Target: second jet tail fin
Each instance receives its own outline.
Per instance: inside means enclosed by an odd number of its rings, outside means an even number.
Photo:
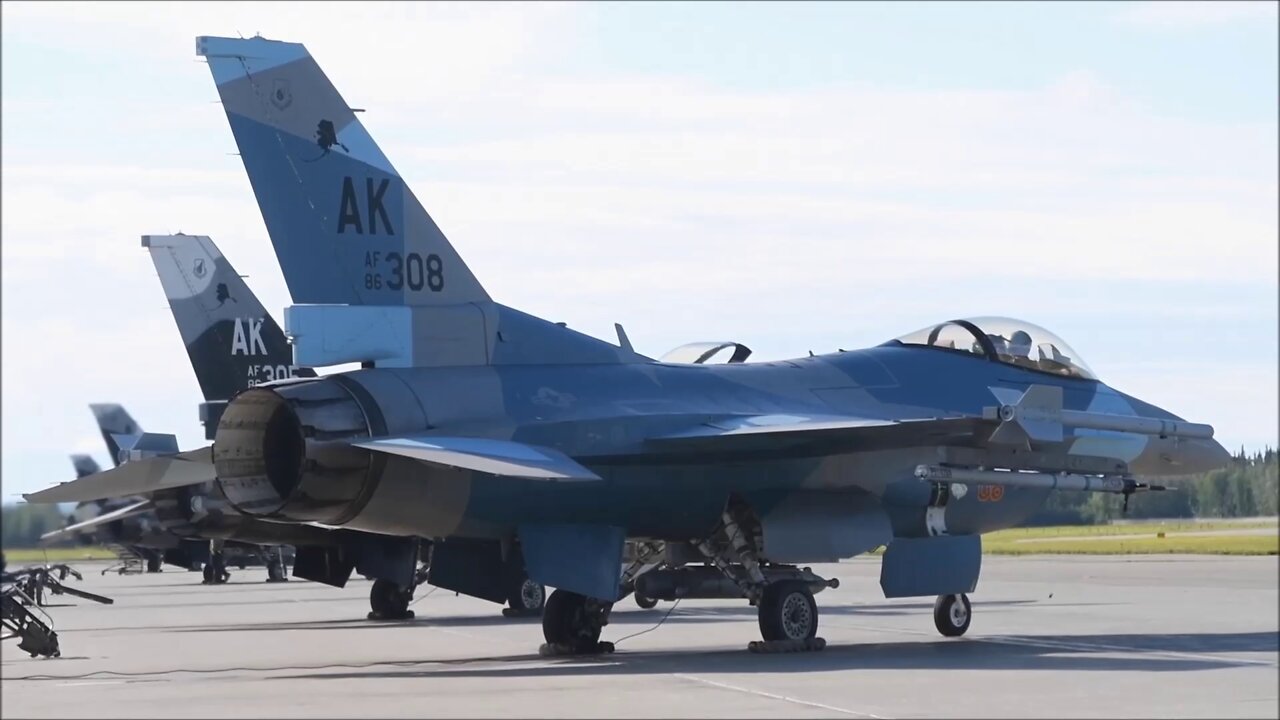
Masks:
[[[239,391],[256,384],[291,377],[313,377],[314,370],[294,366],[292,349],[278,324],[208,235],[143,235],[141,244],[149,251],[206,401],[227,400]]]
[[[140,437],[143,433],[140,426],[120,404],[110,403],[94,403],[89,406],[94,415],[100,431],[111,457],[113,465],[118,466],[123,462],[122,449],[132,445],[132,438]]]
[[[70,458],[75,469],[77,478],[100,472],[100,467],[91,455],[84,454],[72,454]]]

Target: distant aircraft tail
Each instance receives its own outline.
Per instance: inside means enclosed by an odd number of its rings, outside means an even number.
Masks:
[[[311,377],[316,374],[309,368],[299,368],[294,365],[292,349],[277,323],[208,236],[177,235],[143,235],[142,243],[149,251],[206,401],[226,400],[239,391],[259,383],[290,377]]]
[[[127,449],[144,433],[138,424],[121,405],[113,403],[90,404],[90,408],[96,418],[98,426],[112,459],[113,465],[118,466],[122,463],[122,447]]]
[[[488,295],[302,44],[269,40],[199,37],[196,52],[207,59],[293,300],[303,304],[393,305],[444,305],[488,301]]]
[[[100,467],[96,461],[90,456],[86,454],[72,454],[70,457],[76,472],[76,477],[79,478],[95,473],[100,472]]]

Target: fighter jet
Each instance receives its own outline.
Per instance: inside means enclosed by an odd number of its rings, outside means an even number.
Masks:
[[[71,541],[83,546],[93,545],[116,546],[126,556],[133,556],[143,560],[147,572],[159,572],[163,553],[152,548],[129,544],[129,538],[141,535],[140,521],[133,519],[150,512],[148,503],[145,499],[135,498],[112,498],[78,503],[66,518],[66,527],[40,535],[40,544],[48,544]],[[70,457],[78,478],[100,472],[101,468],[91,455],[73,453]]]
[[[45,544],[72,538],[83,544],[97,543],[115,548],[123,557],[134,556],[144,564],[147,572],[160,572],[162,562],[189,569],[196,569],[207,557],[200,543],[193,543],[167,531],[157,519],[155,509],[147,497],[132,495],[79,503],[68,518],[67,527],[41,535],[40,541]],[[91,404],[90,408],[115,466],[128,458],[129,451],[150,448],[155,452],[177,452],[176,440],[172,445],[164,443],[166,437],[144,432],[124,408],[117,404]],[[99,472],[99,465],[89,455],[75,454],[70,457],[79,478]]]
[[[957,318],[867,348],[766,362],[661,362],[636,352],[620,328],[616,345],[501,304],[481,285],[302,44],[269,40],[199,37],[196,54],[206,58],[293,301],[284,316],[296,364],[315,368],[359,361],[361,370],[258,384],[231,397],[218,421],[212,446],[146,461],[150,475],[102,473],[134,491],[214,480],[236,509],[275,522],[317,522],[372,532],[438,538],[432,567],[448,556],[479,585],[499,569],[503,557],[484,541],[519,545],[530,578],[556,589],[546,602],[542,631],[551,652],[584,653],[610,649],[599,640],[615,603],[633,591],[649,598],[743,598],[757,609],[763,648],[819,648],[816,592],[835,583],[806,568],[883,548],[880,584],[885,597],[934,596],[934,625],[945,636],[967,631],[981,564],[981,534],[1024,523],[1056,488],[1130,494],[1153,489],[1134,476],[1182,475],[1221,466],[1229,459],[1208,425],[1193,423],[1103,383],[1071,347],[1041,326],[1006,318]]]

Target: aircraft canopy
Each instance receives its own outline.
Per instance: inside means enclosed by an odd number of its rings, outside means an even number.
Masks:
[[[1073,349],[1057,336],[1032,323],[1005,317],[978,317],[946,321],[896,338],[896,342],[906,345],[933,347],[970,353],[1008,364],[1054,374],[1085,379],[1096,380],[1096,376]]]

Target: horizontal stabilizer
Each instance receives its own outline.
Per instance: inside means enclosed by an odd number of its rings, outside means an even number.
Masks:
[[[352,443],[356,447],[410,458],[427,463],[510,477],[564,481],[601,480],[599,476],[559,451],[505,440],[422,435],[371,439]]]
[[[164,456],[154,456],[126,462],[113,469],[90,475],[34,493],[24,494],[23,498],[32,503],[52,503],[90,501],[112,497],[147,494],[163,489],[201,484],[216,479],[210,447]]]
[[[713,451],[733,451],[767,450],[817,443],[873,446],[877,448],[902,447],[937,443],[943,439],[960,435],[971,435],[983,420],[972,417],[900,419],[861,418],[852,416],[771,414],[737,417],[704,424],[676,433],[650,438],[649,442],[660,447],[675,447]]]
[[[108,523],[145,513],[152,509],[151,500],[143,500],[73,525],[41,535],[40,543],[54,542],[71,537],[83,532],[88,532]]]

